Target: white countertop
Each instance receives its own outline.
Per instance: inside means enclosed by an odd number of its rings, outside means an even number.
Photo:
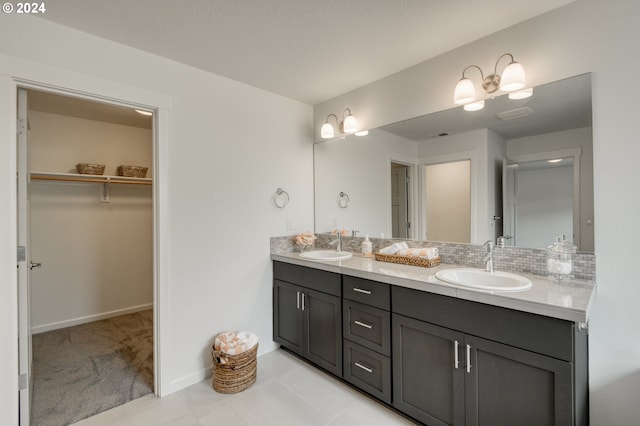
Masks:
[[[566,283],[557,283],[546,277],[517,273],[530,279],[533,284],[531,288],[521,291],[489,291],[450,284],[436,278],[434,274],[441,269],[462,266],[442,264],[438,267],[428,268],[383,262],[355,254],[349,259],[338,261],[319,261],[302,258],[296,252],[280,252],[271,254],[271,260],[284,262],[381,282],[404,287],[512,309],[580,323],[587,323],[591,301],[595,292],[595,285],[581,281],[570,281]]]

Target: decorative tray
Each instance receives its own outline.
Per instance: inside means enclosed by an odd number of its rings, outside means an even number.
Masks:
[[[440,265],[441,260],[439,256],[432,259],[428,259],[414,256],[405,256],[384,254],[377,252],[373,254],[375,255],[375,260],[385,262],[401,264],[424,267],[434,267]]]

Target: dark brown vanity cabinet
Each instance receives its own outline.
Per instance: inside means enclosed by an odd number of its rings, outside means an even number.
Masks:
[[[569,321],[364,279],[281,262],[274,261],[273,316],[274,340],[294,352],[416,420],[430,426],[451,425],[485,426],[588,425],[588,374],[587,333]]]
[[[366,392],[387,403],[391,404],[391,369],[390,294],[390,286],[386,284],[349,276],[343,276],[343,295],[344,379]]]
[[[278,343],[337,376],[342,377],[342,350],[341,275],[333,273],[280,262],[274,262],[273,311],[273,339]]]
[[[427,425],[587,425],[587,396],[586,333],[578,331],[571,322],[403,288],[392,287],[393,387],[393,406]]]

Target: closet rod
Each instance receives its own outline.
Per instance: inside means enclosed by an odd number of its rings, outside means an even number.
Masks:
[[[102,183],[102,184],[110,182],[110,183],[121,184],[148,185],[152,185],[152,181],[143,181],[121,180],[117,178],[97,178],[93,179],[78,177],[67,177],[55,176],[57,177],[49,176],[33,176],[32,174],[31,179],[34,180],[46,180],[79,182],[98,183]]]

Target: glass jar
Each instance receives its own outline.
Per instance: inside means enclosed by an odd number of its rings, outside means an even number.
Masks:
[[[551,277],[558,282],[569,279],[572,271],[572,258],[574,253],[576,253],[577,247],[566,239],[566,234],[556,237],[556,242],[548,247],[546,251],[547,265],[547,269]]]

